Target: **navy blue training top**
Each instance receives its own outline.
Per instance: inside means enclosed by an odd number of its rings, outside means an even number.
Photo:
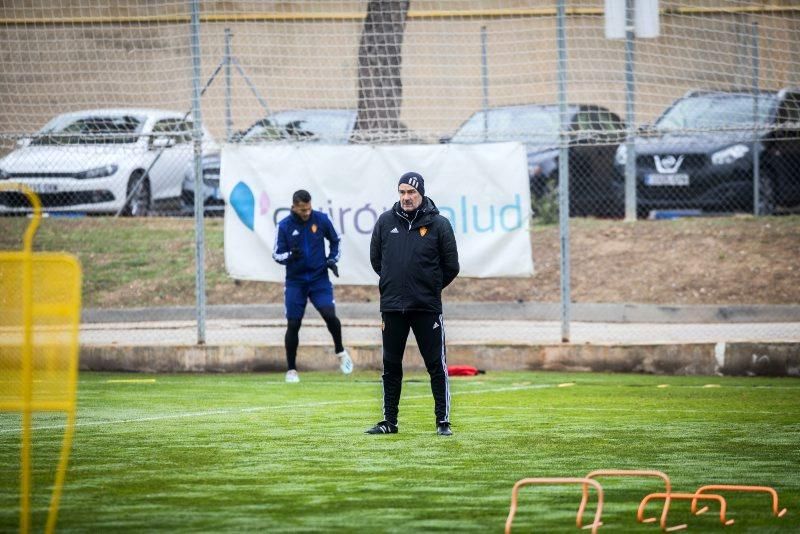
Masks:
[[[331,259],[338,262],[340,255],[340,239],[327,215],[320,211],[312,210],[308,221],[303,221],[294,212],[280,221],[273,250],[273,259],[279,263],[286,266],[286,282],[310,282],[323,277],[327,279],[327,260]],[[300,258],[291,253],[292,249],[300,250]],[[329,254],[325,253],[325,238],[329,243]]]

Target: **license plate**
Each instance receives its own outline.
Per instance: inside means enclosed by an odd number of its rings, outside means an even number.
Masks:
[[[688,186],[690,181],[688,173],[661,174],[653,173],[645,175],[645,185],[652,186]]]
[[[25,183],[30,189],[37,193],[51,193],[58,192],[58,186],[55,184],[47,183],[41,184],[43,183]]]

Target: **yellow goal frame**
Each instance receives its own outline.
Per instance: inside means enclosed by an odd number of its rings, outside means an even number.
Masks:
[[[49,507],[45,532],[54,531],[74,433],[78,366],[78,337],[81,303],[81,268],[77,258],[69,254],[33,252],[33,238],[41,220],[41,201],[30,188],[18,183],[0,184],[0,190],[19,191],[27,196],[33,208],[31,221],[24,234],[22,251],[0,251],[0,377],[0,411],[22,413],[22,427],[20,490],[20,532],[27,533],[31,529],[30,502],[32,490],[31,469],[32,415],[37,412],[63,412],[66,416],[66,424]]]

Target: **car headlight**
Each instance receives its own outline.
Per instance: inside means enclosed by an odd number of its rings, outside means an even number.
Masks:
[[[729,164],[745,156],[751,149],[745,144],[737,144],[716,152],[711,157],[712,164],[717,165],[724,165]]]
[[[77,173],[74,176],[74,178],[79,179],[89,179],[105,177],[110,176],[117,172],[119,166],[115,165],[105,165],[107,166],[100,167]]]
[[[615,156],[615,160],[616,164],[622,166],[626,164],[627,158],[627,146],[624,144],[620,144],[617,149]]]

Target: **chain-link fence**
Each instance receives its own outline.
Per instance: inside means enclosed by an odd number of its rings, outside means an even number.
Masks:
[[[38,192],[48,216],[37,240],[41,249],[74,251],[83,259],[85,301],[90,316],[102,321],[102,310],[146,308],[150,317],[193,322],[196,293],[194,226],[195,156],[203,169],[202,199],[206,216],[204,279],[212,329],[237,306],[273,305],[250,313],[253,324],[282,329],[283,284],[232,279],[226,274],[222,218],[226,203],[220,188],[221,152],[236,146],[454,145],[517,141],[525,146],[531,207],[530,237],[536,273],[530,278],[461,278],[444,292],[447,306],[466,322],[497,318],[527,321],[494,325],[491,334],[472,324],[464,339],[559,339],[563,308],[571,301],[572,340],[607,341],[616,338],[590,326],[595,322],[667,322],[702,317],[722,323],[766,317],[756,338],[792,338],[771,327],[794,319],[800,297],[793,257],[800,244],[794,211],[800,203],[800,12],[794,2],[731,0],[618,2],[623,20],[656,6],[658,33],[614,32],[600,0],[531,3],[513,0],[476,0],[200,3],[201,76],[193,80],[189,0],[160,3],[119,0],[112,2],[54,3],[6,2],[0,9],[0,41],[4,49],[0,77],[0,180],[23,183]],[[353,327],[374,322],[378,288],[371,284],[336,287],[341,310],[360,302],[367,310],[350,309]],[[198,155],[193,147],[192,82],[202,88],[203,141]],[[0,249],[17,248],[24,218],[1,217]],[[560,163],[567,157],[570,224],[559,227]],[[0,192],[1,215],[25,215],[28,201],[17,192]],[[265,335],[253,327],[242,335],[258,343]],[[504,303],[503,308],[468,308],[473,303]],[[738,213],[782,216],[742,220]],[[142,336],[155,341],[163,334],[142,329]],[[670,337],[653,325],[652,339]],[[325,199],[315,196],[315,207],[325,208]],[[735,339],[735,332],[708,338]],[[635,217],[654,221],[623,224]]]

